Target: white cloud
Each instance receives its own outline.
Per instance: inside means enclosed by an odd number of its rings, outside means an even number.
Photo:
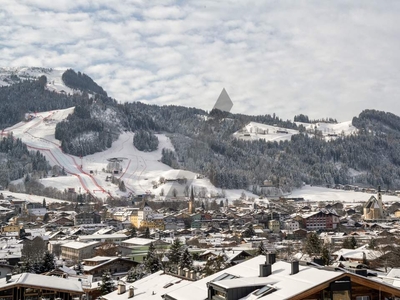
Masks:
[[[120,101],[140,100],[149,103],[195,106],[208,110],[212,108],[222,88],[226,88],[234,103],[233,112],[256,114],[275,113],[286,120],[301,112],[314,118],[331,116],[343,121],[357,115],[365,108],[374,108],[400,114],[400,105],[396,104],[400,93],[400,25],[400,4],[396,1],[309,1],[215,1],[207,0],[175,1],[171,0],[149,1],[64,0],[56,1],[24,0],[3,0],[0,9],[0,18],[8,20],[0,25],[0,63],[6,66],[26,65],[52,67],[70,67],[88,74],[106,89],[109,95]]]

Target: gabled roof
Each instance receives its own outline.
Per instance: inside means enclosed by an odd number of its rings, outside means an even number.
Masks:
[[[132,283],[127,283],[126,292],[118,295],[118,289],[104,296],[100,299],[115,300],[124,299],[128,299],[128,290],[131,285],[134,289],[135,296],[134,294],[133,300],[146,300],[150,299],[159,300],[163,300],[163,295],[167,293],[183,287],[192,282],[190,281],[167,274],[163,274],[163,271],[159,271],[155,273],[145,277]],[[191,299],[190,294],[186,299]]]
[[[183,287],[167,293],[166,299],[184,300],[188,299],[195,300],[203,300],[207,298],[209,284],[224,289],[251,287],[255,290],[258,287],[271,285],[275,289],[270,293],[260,297],[253,295],[254,291],[240,299],[245,300],[257,299],[274,300],[290,299],[295,300],[306,299],[316,293],[329,287],[332,282],[347,277],[351,278],[351,282],[355,283],[378,290],[400,296],[400,289],[391,286],[372,279],[343,271],[336,271],[333,269],[325,269],[300,265],[298,273],[291,274],[291,263],[283,261],[275,262],[272,266],[272,273],[266,277],[259,277],[259,265],[265,263],[265,256],[261,255],[232,267],[187,285]],[[225,273],[232,275],[228,278],[226,276],[220,280],[215,280]]]
[[[82,286],[80,281],[67,279],[58,277],[51,277],[37,274],[25,273],[13,275],[9,281],[6,280],[6,278],[0,278],[0,290],[4,290],[19,286],[30,287],[44,288],[50,290],[54,290],[61,291],[69,293],[78,294],[83,294]]]

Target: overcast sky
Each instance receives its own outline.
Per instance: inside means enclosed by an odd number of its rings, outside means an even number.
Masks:
[[[400,92],[400,1],[330,1],[275,1],[215,0],[169,1],[129,0],[123,1],[101,0],[0,0],[0,66],[15,66],[69,67],[86,73],[106,89],[109,95],[120,101],[141,101],[157,104],[174,104],[199,107],[208,110],[212,108],[221,90],[225,87],[234,104],[232,112],[254,114],[276,114],[285,119],[292,119],[295,114],[303,113],[313,118],[334,117],[341,121],[349,120],[368,107],[400,114],[399,96]]]

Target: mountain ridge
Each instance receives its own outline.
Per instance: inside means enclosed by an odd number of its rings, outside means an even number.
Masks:
[[[247,189],[257,193],[263,193],[260,188],[265,180],[269,181],[287,191],[304,183],[317,185],[354,184],[380,186],[387,188],[400,188],[399,136],[400,128],[400,118],[393,114],[366,109],[351,121],[358,131],[345,136],[338,136],[328,140],[322,139],[323,135],[316,127],[313,132],[307,132],[306,125],[282,120],[275,115],[252,116],[215,111],[207,112],[200,109],[175,106],[164,106],[150,105],[138,102],[120,104],[105,94],[90,93],[84,90],[72,95],[62,95],[68,98],[64,105],[75,104],[75,112],[67,120],[57,124],[56,135],[60,141],[65,152],[83,156],[104,150],[124,131],[146,130],[153,132],[163,132],[169,136],[175,149],[174,155],[176,160],[172,163],[170,158],[171,166],[189,170],[207,176],[215,186],[222,188],[232,188]],[[299,131],[288,140],[282,141],[267,141],[259,139],[248,141],[236,139],[234,134],[253,121],[279,128]],[[80,142],[80,138],[88,134],[95,136],[104,136],[107,142],[100,148],[100,140]],[[104,111],[113,112],[115,121],[106,123]],[[30,95],[40,89],[39,85],[25,91],[23,95]],[[91,129],[84,124],[98,124]],[[8,88],[23,84],[17,81]],[[0,87],[0,99],[5,90]],[[62,125],[67,129],[62,134]],[[74,101],[67,97],[75,97]]]

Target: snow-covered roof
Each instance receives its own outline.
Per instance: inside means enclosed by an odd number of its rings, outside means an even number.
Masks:
[[[208,290],[207,283],[215,279],[219,276],[225,273],[233,275],[240,278],[222,281],[214,282],[214,284],[221,285],[227,287],[228,285],[237,286],[241,286],[247,282],[250,284],[256,282],[261,285],[273,284],[276,289],[276,291],[261,299],[272,299],[277,300],[288,299],[313,287],[322,283],[335,279],[344,273],[340,271],[331,271],[318,269],[310,266],[299,266],[299,272],[291,276],[291,263],[279,261],[272,265],[272,274],[267,277],[259,278],[259,265],[265,263],[265,256],[261,255],[212,275],[192,283],[168,293],[168,295],[177,300],[184,300],[188,299],[195,300],[203,300],[207,298]],[[247,297],[241,299],[252,299]],[[234,281],[229,284],[230,280]]]
[[[123,239],[127,238],[127,235],[125,234],[95,234],[91,235],[83,235],[79,237],[79,240],[86,241],[90,240],[94,240],[119,239]]]
[[[154,242],[154,240],[153,239],[141,238],[134,237],[123,241],[124,244],[139,245],[148,245],[152,242]]]
[[[73,241],[75,242],[71,242],[63,244],[62,243],[62,247],[66,247],[74,249],[80,249],[85,248],[91,246],[97,245],[99,243],[96,241],[90,242],[84,243],[86,242],[81,242]]]
[[[134,297],[131,299],[140,300],[149,300],[147,299],[156,300],[156,299],[163,300],[162,296],[167,293],[171,292],[177,289],[187,286],[191,281],[183,279],[167,274],[163,274],[163,271],[159,271],[135,282],[126,284],[126,292],[118,295],[118,290],[112,292],[112,293],[102,296],[103,299],[111,300],[128,299],[128,291],[130,286],[134,286]],[[192,299],[190,295],[185,299]]]
[[[69,280],[69,279],[52,276],[46,276],[37,274],[25,273],[14,275],[8,283],[6,278],[0,278],[0,288],[10,287],[18,285],[37,287],[43,288],[51,290],[59,290],[66,291],[70,293],[83,293],[82,285],[79,281],[75,280]]]
[[[337,255],[338,257],[342,257],[346,259],[350,259],[361,260],[364,258],[368,260],[374,260],[380,257],[384,254],[382,251],[379,251],[368,249],[366,245],[365,245],[355,249],[347,249],[343,248],[333,253],[333,255]]]

